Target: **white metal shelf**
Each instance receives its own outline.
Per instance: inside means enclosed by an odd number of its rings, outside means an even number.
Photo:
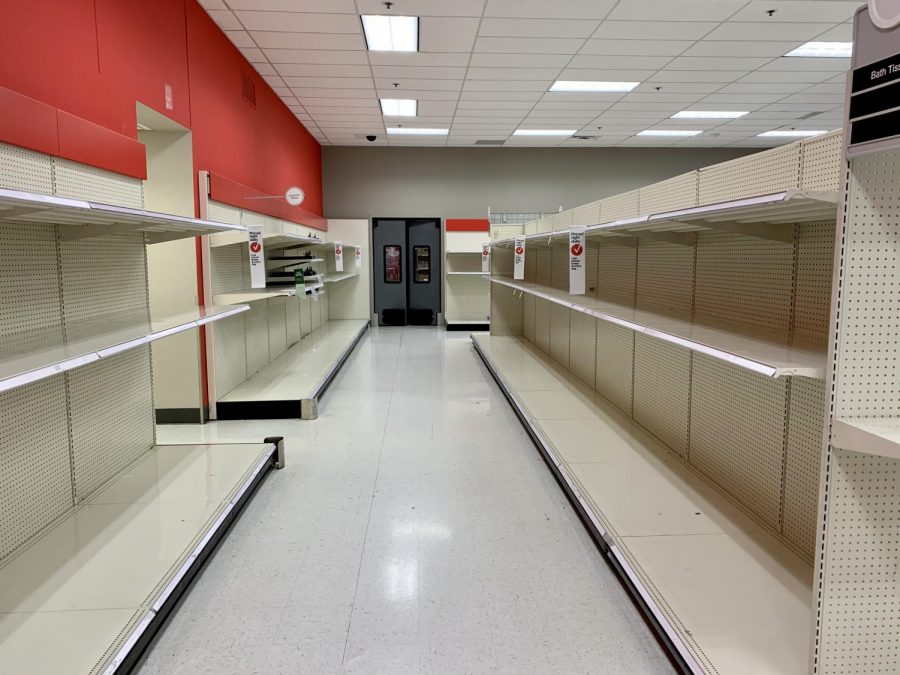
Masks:
[[[291,297],[296,295],[296,290],[294,286],[287,286],[283,287],[270,287],[259,289],[250,289],[234,292],[228,292],[214,295],[213,300],[216,305],[231,305],[244,303],[276,297]]]
[[[900,460],[900,418],[834,418],[832,426],[832,445],[839,448],[865,454],[882,456]]]
[[[679,234],[713,230],[742,233],[763,238],[790,241],[794,235],[789,226],[795,223],[832,220],[836,218],[839,193],[835,191],[793,190],[745,198],[714,204],[627,218],[586,227],[586,236],[611,235],[634,235],[644,232],[660,234],[664,233]],[[569,229],[527,235],[523,237],[529,242],[550,244],[554,239],[568,237]],[[492,245],[508,247],[513,244],[514,239],[504,239]]]
[[[613,557],[693,672],[795,674],[807,670],[809,620],[812,598],[812,568],[683,463],[641,427],[522,338],[472,334],[474,344],[527,427],[531,429],[546,458]]]
[[[135,643],[158,629],[161,619],[244,504],[276,458],[277,446],[261,443],[197,445],[158,445],[55,523],[34,542],[0,568],[0,661],[5,672],[41,674],[64,673],[116,673],[123,662],[133,663]],[[52,636],[53,648],[48,648],[48,636]]]
[[[324,274],[324,283],[335,283],[359,277],[359,272],[355,271],[354,272],[332,273],[328,273]]]
[[[447,276],[480,276],[488,278],[491,275],[488,273],[477,271],[478,272],[470,271],[446,271]]]
[[[445,255],[476,255],[480,256],[483,252],[479,249],[480,250],[447,250]]]
[[[763,339],[678,319],[651,312],[602,301],[587,295],[574,295],[543,285],[493,276],[491,281],[547,300],[580,312],[710,356],[769,377],[800,376],[822,379],[824,375],[825,353],[795,348]]]
[[[322,258],[313,257],[311,258],[306,258],[290,256],[275,256],[266,258],[266,269],[281,269],[295,267],[309,263],[320,263],[326,261]]]
[[[46,329],[5,337],[0,345],[0,391],[5,391],[129,350],[156,340],[249,310],[249,305],[200,307],[186,312],[149,320],[146,314],[102,317],[88,321],[69,324],[59,329],[59,337],[48,344]]]
[[[140,231],[145,233],[150,244],[181,238],[221,232],[247,232],[243,226],[204,220],[88,201],[0,188],[0,219],[26,223],[62,225],[61,237],[68,239],[76,239],[96,237],[111,233]]]

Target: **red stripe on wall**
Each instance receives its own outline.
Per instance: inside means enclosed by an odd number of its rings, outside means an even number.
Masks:
[[[56,109],[50,106],[6,88],[0,87],[0,137],[9,143],[49,154],[56,155],[59,149],[57,126]]]
[[[488,219],[453,219],[449,218],[445,220],[445,231],[450,232],[485,232],[490,230],[490,224]]]
[[[214,173],[210,172],[210,199],[248,210],[289,221],[323,231],[327,229],[327,221],[322,217],[298,207],[292,207],[285,201],[283,194],[269,195]]]
[[[146,165],[146,150],[144,145],[138,141],[63,111],[59,110],[57,114],[57,122],[59,138],[59,156],[75,161],[145,180],[147,176]]]

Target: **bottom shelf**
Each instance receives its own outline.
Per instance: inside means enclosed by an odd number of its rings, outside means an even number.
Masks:
[[[317,401],[370,325],[367,320],[352,320],[331,320],[308,335],[243,383],[218,400],[216,406],[216,418],[220,420],[233,419],[275,419],[292,418],[315,419],[317,415]]]
[[[451,331],[488,331],[490,328],[490,320],[461,319],[445,319],[446,330]]]
[[[569,374],[522,338],[481,335],[471,336],[476,348],[575,503],[593,526],[597,540],[606,549],[627,585],[633,588],[660,631],[687,669],[699,673],[757,674],[768,673],[796,674],[807,671],[812,613],[812,568],[674,457],[656,439],[587,386],[573,380]]]
[[[36,674],[126,672],[263,476],[277,458],[277,445],[270,443],[157,446],[78,506],[0,569],[0,661],[3,672]]]

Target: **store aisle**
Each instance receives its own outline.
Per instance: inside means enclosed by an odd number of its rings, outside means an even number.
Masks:
[[[667,673],[673,669],[612,572],[608,569],[524,431],[473,350],[467,335],[426,328],[372,329],[326,394],[318,421],[259,421],[159,428],[159,441],[256,440],[275,433],[286,437],[287,467],[268,478],[170,619],[144,663],[140,673],[438,673]]]

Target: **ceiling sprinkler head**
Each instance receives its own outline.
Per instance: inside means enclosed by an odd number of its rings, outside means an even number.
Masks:
[[[770,17],[771,17],[775,14],[777,10],[775,9],[768,9],[770,10],[766,10],[766,14]]]

